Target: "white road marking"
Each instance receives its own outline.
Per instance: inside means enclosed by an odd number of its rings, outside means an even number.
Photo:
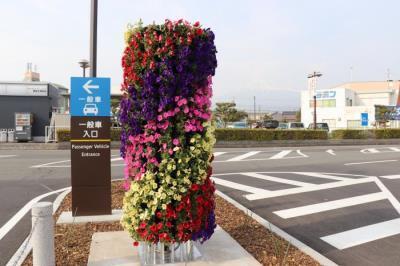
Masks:
[[[228,187],[239,190],[247,192],[254,194],[269,192],[269,190],[262,189],[249,186],[233,182],[218,178],[213,176],[212,179],[218,184],[223,186]]]
[[[346,163],[344,165],[353,165],[368,164],[379,163],[394,162],[399,160],[382,160],[380,161],[372,161],[362,162]]]
[[[248,158],[257,154],[261,152],[259,151],[253,151],[246,153],[232,158],[226,161],[240,161],[244,159]]]
[[[385,193],[387,198],[390,202],[396,211],[400,214],[400,203],[387,188],[381,181],[378,177],[374,177],[374,180],[376,184],[381,190],[384,194]]]
[[[276,177],[266,175],[262,175],[257,173],[242,173],[242,175],[243,175],[260,179],[270,181],[287,184],[302,187],[307,186],[311,186],[315,185],[315,184],[303,182],[292,180]]]
[[[400,148],[392,147],[388,148],[395,152],[400,152]]]
[[[300,150],[295,151],[300,155],[306,158],[310,157],[308,156],[300,151]]]
[[[323,184],[306,187],[301,187],[286,189],[275,191],[270,191],[262,194],[258,193],[251,195],[245,195],[246,198],[251,201],[256,200],[269,198],[289,195],[307,192],[317,191],[321,190],[334,188],[353,185],[372,182],[375,180],[371,177],[365,177],[367,178],[353,179],[349,179],[344,181],[327,183]]]
[[[388,179],[400,179],[400,175],[387,175],[383,176],[380,176],[380,177]]]
[[[342,177],[330,175],[330,174],[321,173],[307,172],[292,172],[295,174],[309,176],[319,178],[332,180],[336,180],[340,181],[349,180],[349,178]]]
[[[54,164],[62,163],[66,162],[70,162],[70,160],[64,160],[60,161],[53,162],[37,165],[31,166],[31,168],[37,168],[52,167],[71,167],[69,166],[54,166]]]
[[[224,154],[227,152],[214,152],[213,155],[214,153],[214,157],[216,157]]]
[[[324,241],[335,247],[340,250],[348,248],[366,243],[376,240],[395,235],[400,234],[400,218],[361,227],[354,229],[335,234],[330,235],[320,238]]]
[[[380,153],[380,151],[375,148],[367,148],[369,149],[363,149],[359,151],[362,153]]]
[[[119,158],[113,158],[112,157],[111,162],[115,161],[124,160],[122,157],[117,157]]]
[[[331,149],[327,150],[326,152],[334,156],[336,156],[335,152]]]
[[[292,150],[284,150],[282,151],[281,151],[278,153],[270,157],[269,159],[273,160],[274,159],[281,159],[283,158],[292,152]]]
[[[18,155],[0,155],[0,159],[3,158],[8,158],[15,157]]]
[[[387,198],[386,193],[382,192],[376,192],[378,193],[373,193],[365,195],[346,198],[343,199],[314,204],[293,208],[282,210],[276,211],[273,213],[285,219],[302,216],[333,210],[367,203],[382,200]]]
[[[0,228],[0,240],[21,220],[31,209],[34,204],[38,202],[42,199],[51,195],[62,192],[70,188],[68,187],[67,187],[40,195],[31,200],[12,217]]]

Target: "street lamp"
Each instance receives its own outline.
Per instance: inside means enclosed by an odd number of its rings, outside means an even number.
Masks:
[[[317,124],[316,126],[317,121],[316,106],[317,108],[316,91],[316,84],[317,78],[322,76],[323,75],[319,72],[314,71],[314,72],[308,75],[308,79],[311,79],[311,85],[309,81],[309,86],[310,85],[309,89],[311,89],[313,94],[313,104],[314,110],[313,121],[313,125],[315,131],[317,128]]]
[[[85,59],[82,59],[78,62],[80,66],[83,70],[83,77],[87,76],[86,75],[86,68],[89,68],[90,67],[89,62],[89,61]]]

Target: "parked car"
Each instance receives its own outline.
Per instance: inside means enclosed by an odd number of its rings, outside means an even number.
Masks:
[[[230,125],[226,126],[229,128],[247,128],[247,123],[245,122],[241,122],[241,121],[239,122],[234,122]]]
[[[329,131],[329,127],[327,123],[316,123],[316,129]],[[314,123],[310,123],[308,127],[308,129],[314,129]]]
[[[262,126],[263,128],[270,129],[276,129],[279,125],[279,121],[275,120],[265,120],[264,122],[263,120]]]
[[[300,122],[292,122],[288,123],[288,129],[304,129],[304,124]]]
[[[276,129],[288,129],[288,123],[286,123],[280,122],[278,128]]]

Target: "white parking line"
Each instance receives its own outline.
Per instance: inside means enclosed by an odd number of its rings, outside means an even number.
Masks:
[[[331,175],[322,173],[306,172],[294,172],[294,174],[301,175],[309,176],[319,178],[332,180],[336,180],[341,181],[347,180],[350,178],[347,178],[336,176]]]
[[[37,168],[52,167],[71,167],[69,166],[54,166],[54,164],[62,163],[66,162],[70,162],[70,160],[64,160],[60,161],[53,162],[37,165],[31,166],[31,168]]]
[[[382,160],[380,161],[373,161],[361,162],[347,163],[343,164],[347,166],[349,165],[353,165],[368,164],[379,163],[394,162],[399,160]]]
[[[212,177],[213,180],[218,184],[223,186],[232,188],[238,190],[244,191],[247,192],[254,194],[269,192],[269,190],[262,189],[249,186],[233,182],[222,179],[216,177]]]
[[[376,240],[395,235],[400,234],[400,218],[387,221],[362,227],[323,237],[320,238],[326,242],[340,250],[348,248],[366,243]]]
[[[228,152],[214,152],[213,155],[214,153],[214,157],[216,157],[224,154]]]
[[[388,175],[384,176],[380,176],[380,177],[388,179],[400,179],[400,175]]]
[[[0,155],[0,159],[3,158],[8,158],[15,157],[18,155]]]
[[[353,185],[372,182],[374,181],[373,177],[365,177],[367,178],[353,179],[349,179],[344,181],[327,183],[323,184],[306,187],[301,187],[286,189],[275,191],[270,191],[262,194],[256,193],[252,195],[245,195],[246,198],[251,201],[269,198],[289,195],[301,193],[321,190],[334,188]]]
[[[400,152],[400,148],[392,147],[388,148],[395,152]]]
[[[287,179],[276,177],[271,176],[267,175],[263,175],[256,173],[242,173],[242,175],[243,175],[260,179],[269,181],[287,184],[301,187],[310,186],[316,185],[315,184],[303,182]]]
[[[34,204],[38,202],[42,199],[51,195],[59,193],[69,189],[69,187],[61,189],[55,191],[49,192],[36,197],[30,201],[22,208],[0,228],[0,240],[21,220],[31,209]]]
[[[292,150],[284,150],[270,157],[269,159],[273,160],[274,159],[281,159],[283,158],[292,152]]]
[[[232,158],[226,161],[240,161],[244,159],[248,158],[257,154],[261,152],[259,151],[253,151],[246,153]]]
[[[372,202],[382,200],[387,198],[385,192],[376,192],[378,193],[373,193],[365,195],[353,197],[346,198],[338,200],[331,201],[315,204],[308,205],[299,207],[276,211],[273,213],[284,219],[308,215],[327,211],[358,205]]]

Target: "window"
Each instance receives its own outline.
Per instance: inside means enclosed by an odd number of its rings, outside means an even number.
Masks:
[[[326,99],[324,100],[317,100],[317,107],[336,107],[336,99]],[[314,100],[310,101],[310,107],[314,107],[314,102],[312,101]]]
[[[352,129],[357,128],[361,128],[361,121],[359,120],[347,120],[347,128],[351,129],[354,128]]]

